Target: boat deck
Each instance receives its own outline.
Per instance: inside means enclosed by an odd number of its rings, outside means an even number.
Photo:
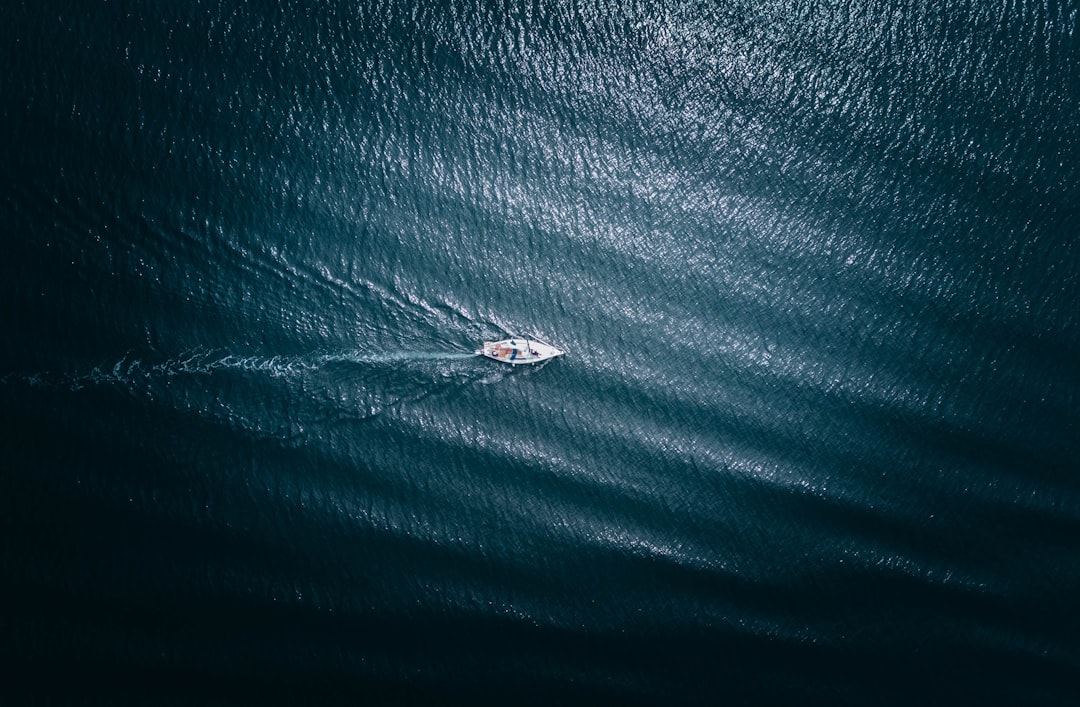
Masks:
[[[537,363],[565,354],[565,352],[551,345],[533,339],[513,338],[497,342],[484,342],[483,347],[478,353],[489,358],[514,365]]]

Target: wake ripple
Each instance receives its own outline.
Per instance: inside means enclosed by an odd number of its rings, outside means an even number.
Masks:
[[[356,350],[300,355],[243,355],[217,350],[197,350],[161,360],[129,354],[114,362],[75,372],[47,371],[0,376],[0,385],[15,389],[23,385],[70,395],[91,390],[110,391],[200,417],[258,437],[285,439],[324,434],[332,427],[370,420],[384,412],[437,395],[449,394],[463,386],[496,382],[509,374],[501,367],[490,366],[474,353],[457,350],[383,350],[378,351]]]
[[[86,372],[60,373],[47,371],[6,375],[0,379],[3,384],[21,383],[36,386],[60,387],[75,391],[91,386],[116,384],[127,385],[151,378],[163,379],[189,375],[209,375],[219,371],[234,371],[262,373],[272,378],[295,378],[325,369],[329,364],[348,363],[372,367],[393,364],[407,365],[422,362],[459,361],[477,357],[473,352],[451,351],[384,351],[375,353],[358,350],[335,353],[285,356],[241,355],[209,350],[194,350],[156,363],[132,354],[125,355],[112,364],[98,365]]]

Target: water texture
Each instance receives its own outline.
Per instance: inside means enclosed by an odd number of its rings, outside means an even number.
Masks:
[[[0,162],[0,327],[0,494],[3,659],[16,677],[0,687],[9,704],[1077,704],[1080,638],[1080,6],[1075,2],[516,2],[43,2],[14,2],[0,28],[0,121],[5,127]],[[569,352],[540,366],[509,367],[474,355],[481,341],[534,333]]]

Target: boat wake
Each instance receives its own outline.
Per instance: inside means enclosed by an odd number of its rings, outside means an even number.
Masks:
[[[373,364],[416,361],[448,361],[474,358],[476,354],[472,352],[418,351],[398,351],[396,352],[385,352],[377,354],[348,353],[344,354],[327,355],[322,358],[326,363],[338,361],[365,364]]]
[[[260,373],[273,378],[295,378],[317,372],[335,364],[356,364],[362,366],[377,367],[398,364],[402,367],[423,362],[450,362],[476,358],[476,353],[457,351],[422,351],[408,350],[371,352],[359,350],[320,354],[263,356],[257,355],[242,355],[210,350],[196,350],[158,361],[129,354],[110,364],[99,365],[82,372],[71,373],[41,372],[6,375],[0,379],[5,384],[22,383],[34,386],[64,387],[74,391],[94,385],[127,384],[151,378],[166,379],[181,376],[204,376],[226,371]]]
[[[70,393],[93,390],[118,391],[130,397],[189,411],[199,410],[213,418],[221,415],[216,411],[227,410],[222,420],[256,430],[276,436],[295,437],[293,432],[278,429],[280,414],[270,407],[287,407],[294,418],[322,424],[367,420],[400,405],[414,403],[434,395],[450,394],[465,385],[490,383],[503,376],[480,364],[475,352],[453,351],[381,350],[353,350],[285,356],[240,355],[218,350],[197,350],[163,359],[127,354],[116,361],[80,372],[11,374],[0,378],[0,385],[13,388],[24,386]]]

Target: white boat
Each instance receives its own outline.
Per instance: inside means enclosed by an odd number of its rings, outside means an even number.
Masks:
[[[482,349],[478,350],[477,354],[499,361],[513,365],[534,364],[565,354],[567,352],[533,337],[514,337],[506,340],[494,342],[484,342]]]

